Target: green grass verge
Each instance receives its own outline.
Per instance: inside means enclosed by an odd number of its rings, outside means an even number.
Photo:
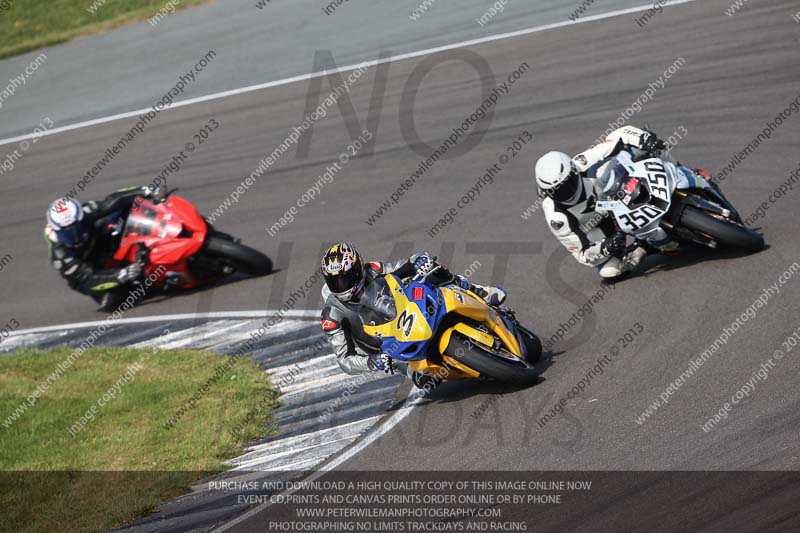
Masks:
[[[265,373],[247,358],[236,358],[224,374],[220,369],[227,359],[204,351],[97,348],[87,351],[14,422],[8,425],[8,417],[73,351],[62,347],[44,351],[24,351],[0,357],[0,531],[104,531],[150,512],[158,502],[185,492],[188,484],[203,474],[224,470],[223,460],[240,455],[241,444],[265,435],[278,395],[270,386]],[[216,375],[219,379],[168,429],[170,419]],[[243,426],[239,434],[232,431],[238,424]]]
[[[128,23],[152,17],[162,9],[169,10],[169,5],[181,9],[210,1],[211,0],[173,0],[172,5],[166,0],[0,0],[0,58],[16,55],[32,50],[60,43],[77,37],[109,30]],[[93,14],[89,8],[96,8]]]

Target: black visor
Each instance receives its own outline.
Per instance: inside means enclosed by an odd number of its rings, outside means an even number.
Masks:
[[[573,171],[562,183],[547,192],[547,193],[555,202],[564,203],[574,203],[581,187],[581,180],[578,174]]]
[[[337,274],[326,274],[325,279],[328,286],[332,293],[337,294],[345,293],[358,285],[363,278],[363,274],[362,269],[356,266],[346,271],[340,272]]]
[[[85,224],[83,221],[78,221],[70,226],[55,231],[60,242],[69,247],[74,248],[80,247],[88,238],[88,232]]]

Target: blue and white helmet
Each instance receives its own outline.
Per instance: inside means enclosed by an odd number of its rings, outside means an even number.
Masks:
[[[48,228],[54,233],[57,240],[63,244],[71,248],[79,247],[89,240],[89,233],[88,228],[84,220],[84,213],[81,204],[77,201],[68,197],[63,197],[54,201],[50,206],[47,213]]]

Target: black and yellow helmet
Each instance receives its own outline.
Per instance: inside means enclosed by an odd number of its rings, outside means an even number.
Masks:
[[[321,266],[321,270],[326,283],[332,294],[341,301],[346,302],[359,297],[364,285],[364,263],[362,257],[353,245],[349,243],[340,243],[334,245],[327,250],[323,256]]]

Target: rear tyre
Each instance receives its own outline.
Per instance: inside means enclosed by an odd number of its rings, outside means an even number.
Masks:
[[[268,274],[272,271],[272,261],[265,255],[260,252],[242,244],[227,239],[222,236],[214,234],[209,234],[203,247],[202,253],[215,258],[239,272],[254,276],[262,276]]]
[[[730,221],[715,217],[693,206],[687,206],[681,217],[681,223],[688,228],[707,235],[726,247],[742,249],[754,253],[762,250],[765,245],[763,237],[754,231]]]
[[[454,332],[445,353],[450,357],[485,376],[501,382],[512,384],[521,387],[533,385],[538,381],[539,375],[538,371],[534,368],[526,365],[523,361],[515,362],[510,361],[477,344],[458,332]]]

